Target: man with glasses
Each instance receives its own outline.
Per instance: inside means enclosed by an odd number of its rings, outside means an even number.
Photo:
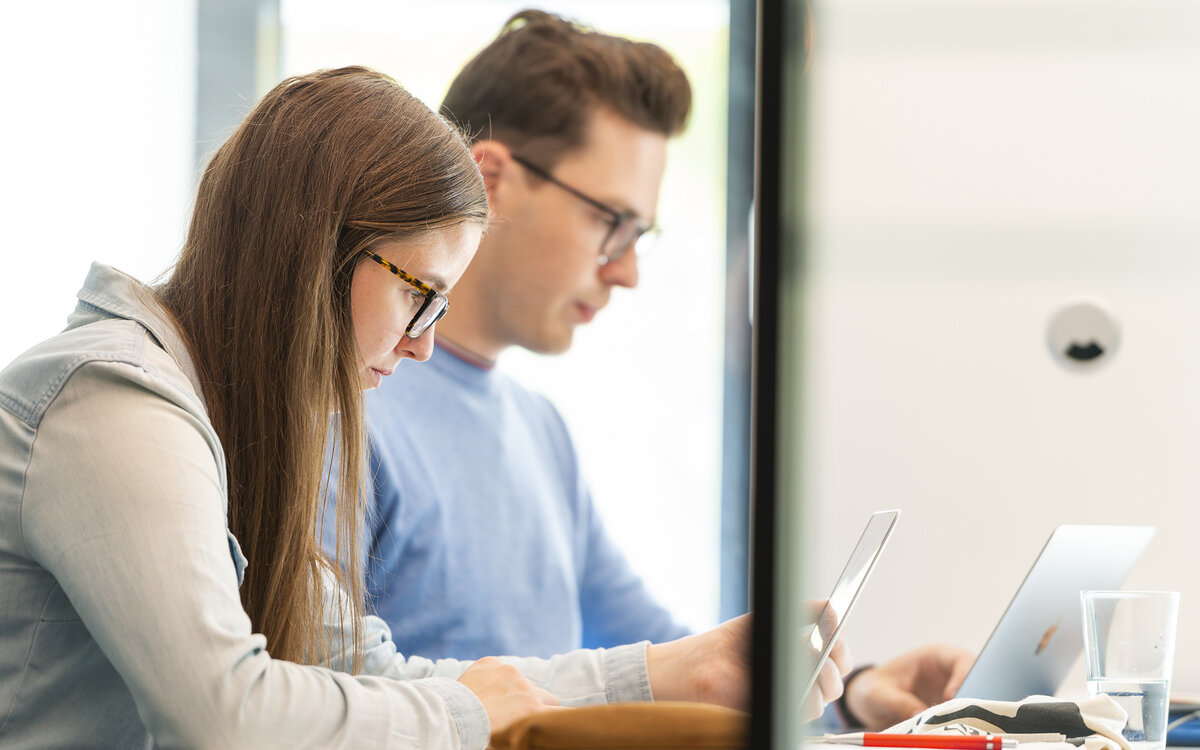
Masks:
[[[591,32],[544,13],[526,10],[510,21],[497,39],[464,67],[448,91],[442,111],[466,133],[486,184],[493,217],[474,261],[454,289],[448,315],[437,324],[435,348],[428,364],[401,367],[365,398],[371,439],[370,466],[375,485],[363,545],[369,603],[391,625],[398,648],[421,656],[474,658],[491,654],[552,655],[577,648],[674,639],[687,632],[653,599],[603,528],[579,469],[572,441],[554,406],[492,367],[498,355],[512,345],[547,354],[567,351],[575,330],[604,308],[614,287],[635,287],[639,277],[634,246],[651,242],[668,138],[683,131],[692,96],[686,76],[662,48]],[[414,299],[426,291],[408,279],[415,306],[440,306],[445,297]],[[325,522],[325,538],[331,543],[336,524]]]
[[[493,215],[476,256],[454,290],[451,311],[437,327],[436,345],[428,364],[402,367],[366,397],[374,484],[363,545],[370,605],[391,625],[396,645],[406,653],[432,657],[476,658],[489,654],[549,655],[577,648],[674,639],[687,633],[650,595],[603,528],[582,476],[569,433],[554,406],[492,367],[500,353],[513,346],[553,355],[569,350],[574,332],[606,306],[614,287],[634,288],[638,281],[637,249],[651,241],[668,139],[684,130],[692,96],[686,76],[662,48],[589,31],[539,11],[523,11],[458,74],[443,101],[443,114],[461,126],[484,178]],[[919,701],[912,693],[943,687],[959,663],[939,650],[915,653],[895,677],[884,668],[861,682]],[[326,548],[332,548],[333,523],[325,521]]]

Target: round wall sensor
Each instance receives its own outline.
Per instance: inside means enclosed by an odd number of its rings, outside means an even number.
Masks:
[[[1072,370],[1092,370],[1111,360],[1118,346],[1120,336],[1118,326],[1110,314],[1099,304],[1089,301],[1075,301],[1068,304],[1053,315],[1050,321],[1048,332],[1048,343],[1052,354],[1059,363]]]

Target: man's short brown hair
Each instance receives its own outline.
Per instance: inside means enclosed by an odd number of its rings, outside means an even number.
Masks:
[[[543,11],[524,10],[511,17],[495,40],[468,62],[452,83],[442,105],[442,114],[460,127],[469,141],[492,138],[522,151],[547,169],[566,153],[585,145],[590,114],[597,108],[606,108],[642,128],[670,137],[684,130],[691,105],[691,89],[685,74],[668,53],[656,45],[599,33]]]

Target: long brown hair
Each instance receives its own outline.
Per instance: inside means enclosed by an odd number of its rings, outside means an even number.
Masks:
[[[536,151],[540,166],[552,167],[560,157],[584,145],[593,108],[606,108],[639,127],[670,137],[683,131],[691,108],[691,89],[686,74],[666,51],[654,44],[601,33],[540,10],[522,10],[507,21],[498,37],[469,61],[451,83],[441,107],[442,114],[457,124],[471,138],[494,139],[526,152]]]
[[[362,613],[363,592],[359,535],[363,510],[364,440],[360,374],[350,309],[350,282],[363,248],[374,242],[467,222],[486,222],[488,205],[481,177],[459,134],[386,75],[354,66],[288,79],[267,94],[210,160],[202,177],[186,242],[171,279],[159,289],[160,299],[181,325],[200,374],[209,416],[225,450],[229,483],[229,525],[250,562],[240,593],[255,630],[266,635],[271,655],[293,661],[318,662],[328,653],[320,623],[323,569],[341,581],[350,595],[355,618]],[[325,470],[331,410],[338,413],[337,564],[321,554],[317,534],[327,482]]]

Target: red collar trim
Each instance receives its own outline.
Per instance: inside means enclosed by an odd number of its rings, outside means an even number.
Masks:
[[[461,361],[483,370],[488,371],[492,370],[495,366],[495,361],[489,360],[454,343],[443,336],[438,336],[435,340],[435,345]]]

